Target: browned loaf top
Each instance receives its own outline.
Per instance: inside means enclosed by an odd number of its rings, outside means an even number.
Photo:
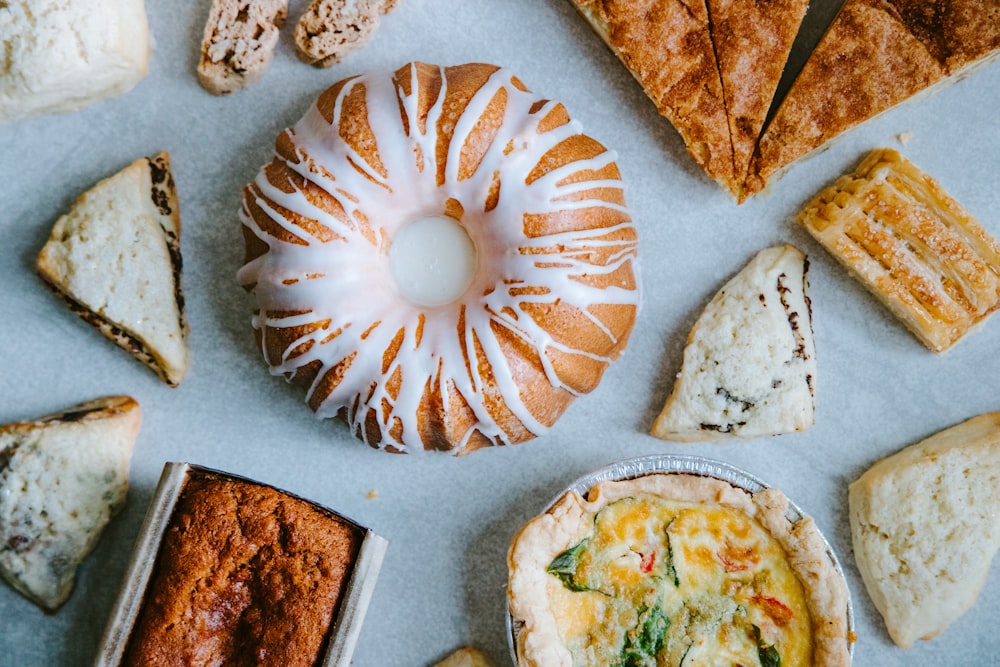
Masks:
[[[183,488],[166,531],[123,664],[139,667],[203,664],[308,667],[319,665],[362,538],[360,530],[302,499],[295,498],[267,486],[220,478],[208,473],[193,473]]]

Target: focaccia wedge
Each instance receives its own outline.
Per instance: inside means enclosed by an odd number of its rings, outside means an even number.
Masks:
[[[934,178],[928,176],[894,150],[885,148],[871,152],[853,174],[843,176],[818,194],[799,214],[797,220],[926,345],[936,353],[946,350],[1000,306],[1000,245],[961,204],[948,195]]]
[[[664,0],[660,2],[635,2],[628,0],[571,0],[597,33],[640,84],[659,112],[670,121],[683,139],[692,158],[710,177],[735,195],[738,184],[734,175],[732,146],[721,79],[713,45],[706,0]]]
[[[959,79],[974,68],[991,61],[1000,53],[1000,2],[996,0],[847,0],[791,87],[759,141],[744,188],[743,197],[758,193],[795,161],[816,152],[843,133],[917,95]]]
[[[737,438],[748,439],[805,430],[814,423],[814,379],[817,371],[808,290],[806,256],[788,244],[763,250],[717,293],[693,326],[684,351],[683,364],[672,391],[652,428],[652,435],[671,441],[688,442]]]

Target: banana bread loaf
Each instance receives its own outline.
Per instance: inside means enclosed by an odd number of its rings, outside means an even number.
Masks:
[[[320,663],[364,534],[360,528],[310,502],[285,494],[271,487],[201,471],[191,473],[176,504],[161,545],[145,597],[128,644],[124,665],[168,667],[174,665],[251,665],[291,667],[314,667]]]

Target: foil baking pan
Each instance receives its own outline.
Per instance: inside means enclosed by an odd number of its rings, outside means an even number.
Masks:
[[[690,455],[665,454],[640,457],[613,463],[577,479],[555,496],[539,514],[543,514],[568,493],[574,491],[585,498],[588,491],[600,482],[627,480],[653,474],[688,474],[716,478],[750,493],[756,493],[770,486],[752,474],[722,461]],[[510,615],[509,600],[505,602],[508,645],[514,665],[518,665],[517,650],[517,639],[522,624]],[[829,558],[839,576],[846,581],[840,562],[828,541],[820,532]],[[794,524],[806,516],[790,498],[785,516]],[[855,630],[853,609],[849,589],[847,589],[847,628],[849,636],[854,636]],[[850,641],[849,650],[852,656],[854,643]]]
[[[165,466],[141,528],[126,572],[123,584],[106,626],[95,662],[95,667],[117,667],[123,660],[133,628],[143,604],[163,537],[172,517],[174,507],[189,476],[193,472],[260,486],[270,486],[247,478],[187,463],[168,462]],[[389,542],[371,530],[328,508],[277,488],[284,495],[306,501],[322,512],[356,528],[363,537],[336,614],[332,621],[332,628],[321,663],[321,667],[347,667],[350,663]]]

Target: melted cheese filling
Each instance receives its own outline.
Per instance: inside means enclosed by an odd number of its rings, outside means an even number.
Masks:
[[[810,664],[812,653],[811,624],[802,587],[789,565],[783,548],[760,524],[742,511],[726,507],[669,501],[655,496],[641,495],[613,502],[596,514],[592,533],[557,557],[549,567],[548,597],[562,640],[572,653],[574,666],[642,667],[667,664],[694,667],[705,665],[733,665],[771,667]]]

